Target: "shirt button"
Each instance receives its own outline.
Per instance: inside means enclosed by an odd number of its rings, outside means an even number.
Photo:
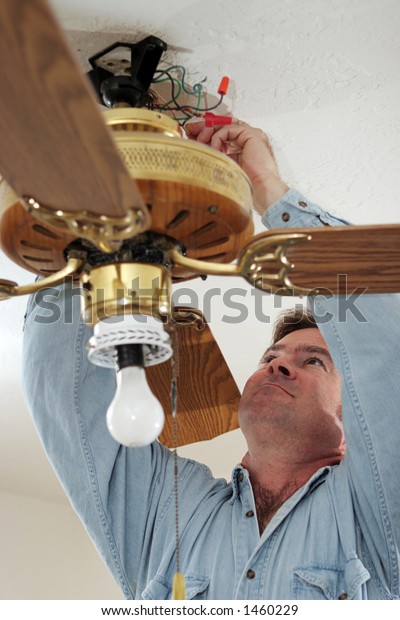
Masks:
[[[299,203],[299,207],[300,206],[304,208],[306,208],[308,206],[306,202],[304,201],[299,201],[298,205]]]
[[[246,575],[248,579],[253,579],[255,577],[255,573],[254,570],[250,569],[248,570]]]
[[[254,511],[252,510],[250,510],[246,512],[246,517],[248,517],[249,518],[254,516]]]
[[[344,600],[348,599],[348,594],[346,593],[342,593],[338,596],[338,600]]]
[[[289,213],[285,212],[282,215],[282,219],[285,223],[286,222],[290,220],[290,216]]]
[[[238,482],[241,483],[243,481],[244,475],[245,474],[241,473],[238,476]]]

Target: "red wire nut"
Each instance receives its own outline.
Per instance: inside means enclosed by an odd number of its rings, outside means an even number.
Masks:
[[[228,90],[230,78],[226,76],[223,76],[220,83],[218,90],[218,94],[222,95],[226,95]]]
[[[211,112],[206,112],[204,116],[205,120],[205,126],[208,127],[213,127],[216,125],[228,125],[232,123],[232,117],[228,116],[226,116],[216,115]]]

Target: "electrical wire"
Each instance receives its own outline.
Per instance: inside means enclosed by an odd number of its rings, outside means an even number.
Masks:
[[[187,121],[194,117],[202,115],[203,112],[207,112],[215,109],[223,102],[224,94],[221,94],[219,101],[215,105],[200,108],[202,99],[204,96],[202,83],[198,82],[189,88],[186,83],[186,70],[184,66],[180,65],[174,65],[165,69],[161,69],[157,71],[153,80],[153,84],[169,82],[171,87],[171,97],[169,101],[163,101],[161,106],[159,100],[158,94],[155,100],[151,102],[151,108],[170,113],[174,116],[174,117],[183,127]],[[196,98],[196,103],[192,105],[188,103],[181,104],[179,100],[183,93]],[[178,71],[182,74],[180,78],[173,76],[171,71]],[[180,112],[182,116],[176,114]]]
[[[192,114],[188,114],[185,110],[179,103],[176,97],[175,92],[175,81],[169,71],[163,69],[163,74],[165,74],[170,81],[171,85],[171,100],[174,104],[176,108],[167,107],[162,109],[170,111],[174,111],[173,110],[182,112],[184,114],[184,118],[179,120],[187,120],[193,116]]]

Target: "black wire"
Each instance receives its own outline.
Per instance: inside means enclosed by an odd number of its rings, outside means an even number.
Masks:
[[[168,71],[164,70],[162,71],[158,72],[167,76],[171,83],[171,98],[173,101],[175,105],[177,110],[181,111],[187,118],[187,119],[191,118],[192,115],[188,114],[184,109],[178,102],[175,97],[175,87],[174,80],[170,73]]]
[[[220,99],[215,105],[205,108],[195,108],[195,111],[198,112],[207,112],[215,109],[220,106],[223,100],[224,96],[223,93],[221,96],[220,94]],[[184,106],[187,107],[193,107],[191,106]]]
[[[198,112],[208,112],[215,109],[220,106],[223,100],[224,96],[223,94],[220,95],[220,99],[215,105],[204,108],[198,108],[194,106],[187,105],[181,106],[178,102],[175,97],[175,88],[174,79],[170,73],[166,70],[160,70],[156,72],[161,75],[166,75],[171,83],[171,98],[177,108],[163,108],[169,111],[179,111],[187,117],[183,122],[184,123],[191,118],[195,117]],[[187,112],[186,109],[187,108],[194,110],[194,113]],[[159,109],[163,109],[161,105]]]

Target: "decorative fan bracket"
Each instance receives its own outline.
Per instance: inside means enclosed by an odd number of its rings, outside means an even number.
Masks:
[[[279,292],[280,295],[298,295],[317,294],[317,289],[309,289],[297,286],[291,282],[290,273],[294,266],[288,259],[286,255],[287,249],[293,245],[306,242],[311,240],[311,235],[303,233],[287,233],[273,234],[267,233],[250,242],[242,251],[236,264],[224,264],[207,262],[188,258],[184,256],[176,249],[171,250],[170,257],[173,263],[189,272],[199,275],[223,275],[240,276],[244,278],[252,285],[261,290],[271,293]]]
[[[79,275],[82,271],[85,264],[85,260],[81,258],[72,256],[72,253],[65,268],[48,277],[26,285],[19,286],[16,282],[0,279],[0,301],[2,301],[13,297],[32,294],[44,288],[54,286],[63,282],[66,278]]]
[[[70,233],[90,241],[100,250],[107,253],[111,253],[118,250],[123,240],[128,239],[141,233],[149,228],[149,217],[139,206],[131,209],[123,217],[112,217],[104,215],[97,215],[86,211],[70,213],[62,210],[54,210],[41,204],[32,197],[24,196],[22,202],[29,213],[42,222],[63,233]]]

